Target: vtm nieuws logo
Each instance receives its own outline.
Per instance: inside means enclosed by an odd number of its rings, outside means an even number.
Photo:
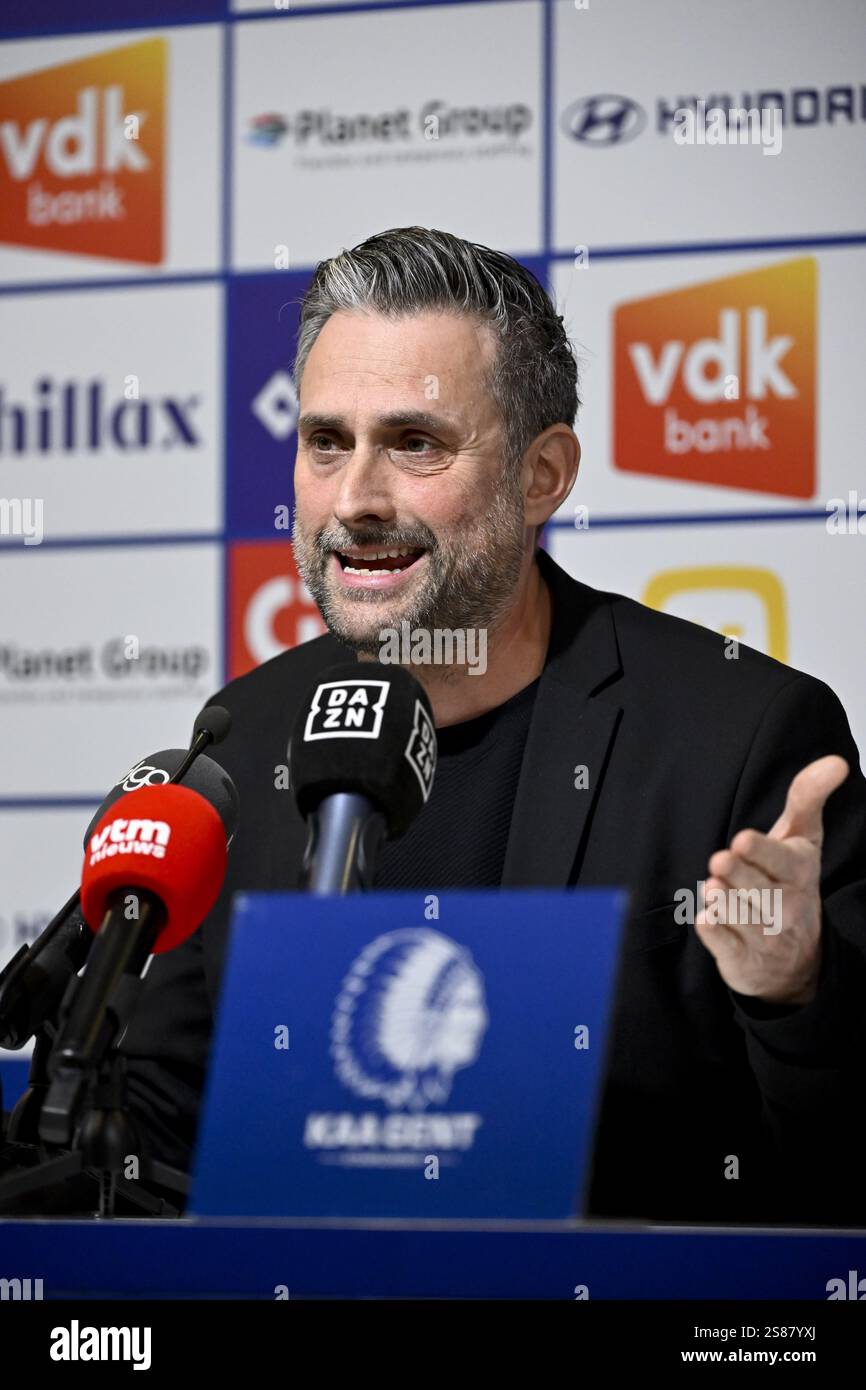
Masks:
[[[13,245],[152,264],[163,260],[163,193],[165,77],[165,41],[150,38],[139,43],[0,82],[0,241]]]
[[[117,817],[92,837],[89,844],[90,868],[105,859],[119,855],[143,855],[158,859],[164,859],[171,835],[171,827],[167,822],[148,819],[128,819]]]
[[[614,312],[614,466],[620,470],[800,498],[812,498],[816,492],[815,437],[816,264],[811,257],[620,305]]]

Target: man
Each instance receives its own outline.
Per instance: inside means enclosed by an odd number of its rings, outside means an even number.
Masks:
[[[561,322],[539,282],[509,257],[441,232],[412,227],[383,233],[321,265],[304,300],[296,363],[300,397],[294,542],[299,567],[330,632],[263,665],[216,696],[233,713],[233,731],[217,752],[241,794],[241,819],[221,900],[199,933],[181,948],[153,959],[143,1003],[124,1041],[133,1105],[153,1154],[184,1167],[189,1162],[234,892],[296,888],[306,830],[278,775],[299,703],[316,675],[341,659],[377,660],[388,629],[484,633],[487,666],[414,665],[432,703],[441,750],[433,794],[409,833],[383,849],[375,886],[409,888],[626,885],[631,894],[589,1206],[592,1216],[704,1221],[861,1222],[866,1210],[859,1174],[866,980],[866,788],[844,712],[827,686],[744,647],[735,654],[719,635],[573,581],[537,547],[538,531],[570,494],[578,468],[576,365]],[[680,909],[704,879],[708,904],[692,923]],[[743,912],[710,910],[721,901],[746,905]],[[767,899],[782,912],[756,910]]]

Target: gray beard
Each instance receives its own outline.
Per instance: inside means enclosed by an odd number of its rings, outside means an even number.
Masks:
[[[382,626],[397,627],[406,620],[413,630],[486,630],[489,635],[503,620],[512,604],[524,556],[525,532],[522,494],[516,486],[501,486],[490,509],[467,531],[451,535],[444,543],[423,525],[400,528],[374,527],[352,532],[338,526],[319,533],[313,540],[304,535],[295,512],[293,538],[297,568],[332,635],[361,656],[379,656]],[[350,591],[336,604],[325,574],[332,550],[354,546],[379,545],[382,549],[400,546],[424,546],[429,574],[426,585],[402,607],[386,611],[392,601],[388,593],[374,590]],[[370,625],[361,633],[347,624],[341,606],[347,602],[370,609]],[[376,607],[383,610],[381,619],[375,613]]]

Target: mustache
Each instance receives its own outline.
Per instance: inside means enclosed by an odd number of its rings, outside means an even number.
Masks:
[[[323,558],[333,551],[340,551],[355,546],[378,546],[383,549],[398,547],[415,547],[432,552],[438,551],[438,543],[434,534],[428,527],[418,525],[409,527],[370,526],[353,530],[339,527],[322,530],[312,540],[317,555]]]

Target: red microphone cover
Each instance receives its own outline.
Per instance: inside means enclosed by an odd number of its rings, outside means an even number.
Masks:
[[[201,794],[176,783],[135,789],[116,801],[97,824],[86,848],[82,874],[81,901],[83,915],[94,933],[100,930],[109,896],[120,888],[134,894],[137,889],[154,893],[166,907],[166,921],[153,948],[157,954],[171,949],[193,934],[217,900],[224,879],[227,856],[226,834],[219,813]]]

